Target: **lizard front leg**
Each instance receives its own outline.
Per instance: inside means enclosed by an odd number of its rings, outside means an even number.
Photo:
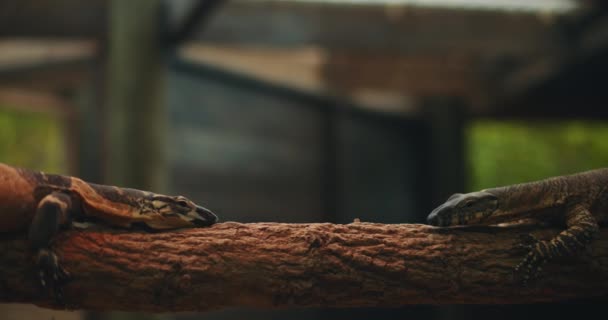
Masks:
[[[522,279],[524,284],[538,276],[542,265],[551,260],[561,257],[571,256],[585,248],[587,244],[591,242],[599,230],[598,223],[586,207],[580,204],[572,205],[567,208],[566,220],[567,229],[562,232],[549,241],[537,241],[533,244],[528,246],[529,251],[521,263],[516,266],[515,271],[521,273]]]
[[[43,288],[51,290],[57,303],[62,304],[63,293],[60,286],[69,278],[69,274],[61,267],[57,255],[51,250],[50,246],[53,239],[61,227],[69,223],[72,210],[72,202],[70,196],[64,193],[57,192],[53,192],[42,199],[39,203],[34,217],[30,227],[28,236],[31,247],[36,253],[36,262],[39,268],[39,279]]]

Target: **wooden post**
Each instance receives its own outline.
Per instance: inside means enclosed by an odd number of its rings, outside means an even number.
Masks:
[[[161,193],[166,180],[165,138],[166,134],[165,93],[165,73],[164,56],[161,39],[160,0],[140,0],[126,1],[112,0],[110,12],[109,60],[108,64],[107,137],[108,157],[105,177],[108,183],[137,188],[150,189]]]
[[[430,151],[429,175],[431,190],[431,207],[441,204],[452,194],[458,192],[464,192],[466,187],[465,168],[465,117],[463,104],[459,99],[451,97],[438,97],[427,97],[423,103],[423,111],[430,128],[429,153]]]

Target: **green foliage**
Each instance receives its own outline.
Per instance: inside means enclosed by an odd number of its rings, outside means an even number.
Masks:
[[[568,174],[601,167],[606,167],[608,163],[608,127],[605,123],[597,122],[566,121],[562,122],[514,122],[479,121],[473,123],[468,130],[469,187],[471,191],[486,188],[536,180],[558,175]]]
[[[0,106],[0,162],[12,165],[51,172],[65,172],[67,169],[66,160],[66,147],[61,124],[56,118],[43,114],[15,111],[5,107]]]

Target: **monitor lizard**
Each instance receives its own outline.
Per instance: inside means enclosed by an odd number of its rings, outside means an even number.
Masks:
[[[529,235],[526,244],[520,245],[527,250],[527,254],[514,270],[525,284],[538,276],[543,264],[556,258],[572,256],[586,247],[599,232],[599,224],[608,223],[608,168],[604,168],[571,175],[560,176],[538,181],[488,189],[465,194],[454,194],[444,203],[432,211],[427,219],[429,224],[441,227],[461,225],[488,225],[525,220],[534,220],[539,222],[565,225],[565,229],[552,239],[540,241]]]
[[[161,230],[181,228],[210,226],[218,220],[217,216],[209,210],[197,205],[183,196],[168,196],[140,190],[89,183],[75,177],[43,173],[14,167],[0,163],[0,232],[27,232],[30,245],[39,269],[39,280],[43,288],[50,290],[59,303],[62,298],[61,285],[69,279],[70,275],[60,264],[58,257],[51,248],[52,240],[60,230],[70,226],[74,221],[98,221],[113,226],[128,228],[138,223],[152,230]]]

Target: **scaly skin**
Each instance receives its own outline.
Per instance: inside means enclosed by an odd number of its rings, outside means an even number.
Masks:
[[[210,211],[181,196],[172,197],[145,191],[88,183],[78,178],[37,172],[13,167],[0,163],[0,232],[17,232],[27,230],[32,249],[36,250],[36,260],[41,269],[40,278],[42,286],[52,289],[56,300],[61,301],[62,296],[60,285],[68,279],[69,275],[60,265],[58,258],[50,248],[50,244],[53,238],[60,229],[69,226],[73,220],[87,221],[88,220],[101,221],[109,225],[127,228],[134,224],[143,224],[152,229],[159,230],[208,226],[217,222],[217,217]]]
[[[565,230],[549,241],[539,241],[531,237],[523,247],[529,251],[520,264],[514,268],[521,275],[524,283],[538,276],[543,264],[555,258],[574,255],[586,247],[599,231],[599,224],[608,222],[608,169],[599,169],[566,176],[561,176],[539,181],[489,189],[465,194],[454,194],[443,204],[433,210],[427,219],[429,224],[444,227],[458,225],[488,225],[525,220],[533,220],[549,223],[558,223],[566,226]]]

